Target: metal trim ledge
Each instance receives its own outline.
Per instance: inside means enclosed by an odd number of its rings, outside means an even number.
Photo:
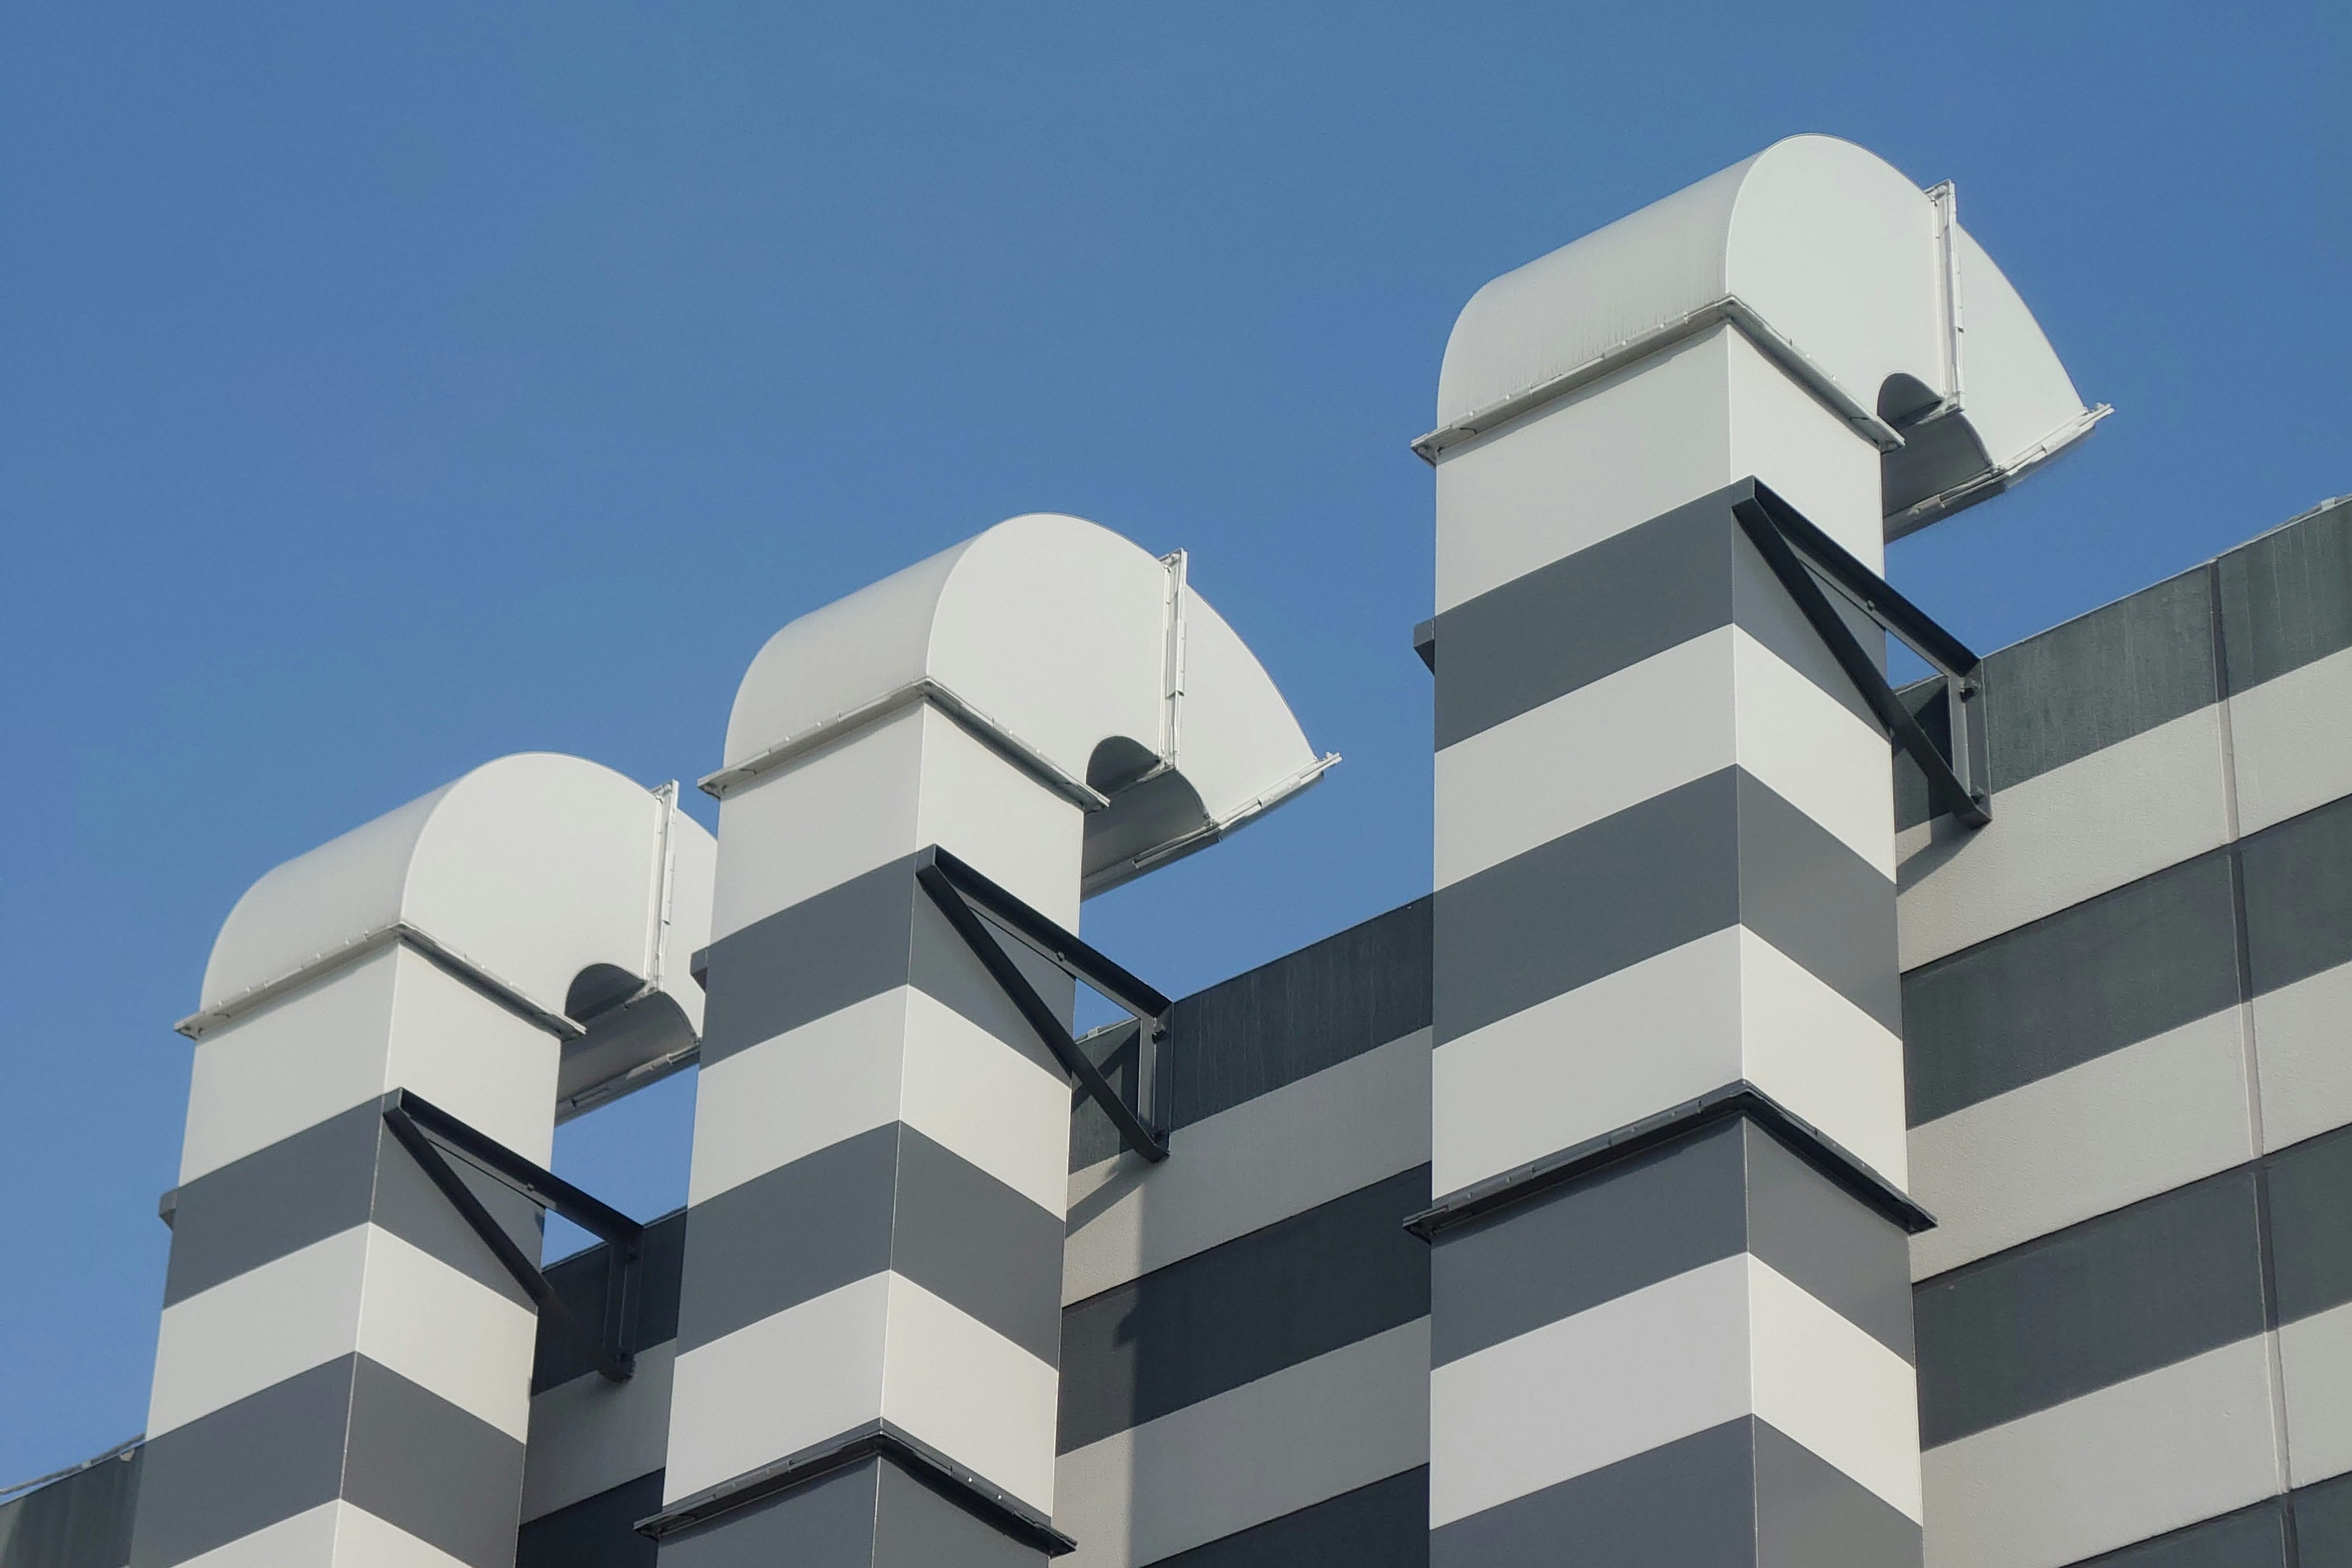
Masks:
[[[1886,1178],[1749,1081],[1741,1079],[1677,1106],[1456,1192],[1403,1220],[1403,1227],[1428,1242],[1442,1231],[1482,1218],[1726,1120],[1741,1116],[1758,1124],[1824,1176],[1911,1236],[1935,1227],[1935,1218]]]
[[[1055,1557],[1076,1551],[1076,1541],[1055,1528],[1049,1517],[887,1420],[879,1418],[689,1496],[634,1524],[636,1533],[656,1542],[700,1527],[733,1510],[779,1495],[869,1458],[887,1458],[919,1479],[945,1491],[950,1497],[1016,1540]]]

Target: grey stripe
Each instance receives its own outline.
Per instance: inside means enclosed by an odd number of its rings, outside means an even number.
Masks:
[[[2352,960],[2352,796],[2322,806],[2250,837],[2242,845],[2248,942],[2253,992],[2262,994]]]
[[[2284,1498],[2272,1498],[2247,1508],[2078,1563],[2074,1568],[2290,1568],[2286,1549]],[[2336,1557],[2305,1554],[2301,1561],[2314,1568],[2343,1561]]]
[[[2095,1218],[1920,1283],[1915,1289],[1923,1446],[1938,1446],[2262,1331],[2265,1321],[2254,1173],[2242,1167]]]
[[[688,1251],[677,1328],[680,1353],[854,1281],[893,1268],[1050,1363],[1056,1357],[1063,1221],[910,1127],[894,1123],[856,1135],[715,1196],[688,1212]]]
[[[635,1532],[634,1522],[661,1510],[664,1472],[656,1470],[522,1525],[519,1535],[515,1568],[655,1568],[658,1551],[654,1542]]]
[[[665,1538],[659,1553],[663,1568],[768,1568],[784,1563],[803,1568],[1043,1568],[1045,1553],[1020,1543],[885,1458],[869,1458],[761,1502],[722,1515],[702,1528]]]
[[[875,868],[733,933],[707,949],[708,1005],[701,1060],[705,1066],[862,1000],[910,983],[1057,1074],[1060,1067],[914,880],[912,856]],[[1069,978],[1017,942],[1004,945],[1046,1000],[1067,1020],[1075,989]]]
[[[1691,1568],[1695,1565],[1755,1564],[1759,1568],[1898,1568],[1922,1560],[1920,1528],[1871,1492],[1760,1420],[1744,1416],[1438,1528],[1431,1536],[1431,1568],[1549,1568],[1563,1562],[1605,1563],[1613,1568]]]
[[[1437,616],[1436,636],[1444,656],[1436,678],[1436,747],[1448,746],[1710,631],[1737,623],[1874,727],[1876,721],[1739,529],[1730,508],[1750,489],[1744,482],[1693,501],[1489,591]],[[1870,648],[1884,647],[1877,627],[1857,613],[1849,617]]]
[[[166,1306],[369,1220],[522,1306],[532,1303],[382,1122],[381,1101],[371,1100],[196,1179],[178,1190],[164,1297]],[[452,1165],[530,1257],[540,1247],[540,1210],[516,1191],[453,1158]]]
[[[1174,1003],[1167,1050],[1170,1126],[1181,1129],[1428,1026],[1430,1022],[1431,901],[1424,897]],[[1087,1100],[1074,1113],[1073,1170],[1108,1157],[1121,1147],[1106,1117]]]
[[[2347,1474],[2299,1489],[2292,1494],[2293,1515],[2303,1563],[2305,1568],[2338,1568],[2352,1562],[2352,1474]]]
[[[342,1487],[346,1500],[476,1568],[509,1568],[514,1563],[525,1457],[525,1447],[487,1423],[362,1355],[353,1359],[352,1420]]]
[[[677,1337],[687,1212],[681,1208],[646,1226],[635,1330],[627,1348],[637,1352]],[[609,1247],[598,1243],[550,1266],[545,1271],[551,1283],[579,1322],[593,1327],[603,1322]],[[541,1318],[536,1342],[531,1390],[535,1395],[594,1371],[588,1350],[548,1315]]]
[[[1632,1159],[1477,1223],[1439,1233],[1432,1257],[1432,1365],[1442,1365],[1717,1259],[1751,1252],[1908,1360],[1912,1352],[1906,1242],[1901,1231],[1841,1191],[1780,1145],[1768,1131],[1736,1119]]]
[[[311,1369],[162,1436],[148,1445],[132,1557],[135,1568],[165,1568],[341,1497],[478,1568],[507,1568],[513,1561],[524,1456],[523,1446],[486,1423],[362,1355],[351,1354]]]
[[[1901,982],[1909,1121],[1915,1126],[2136,1043],[2237,1003],[2239,987],[2230,867],[2220,856],[2179,865],[1914,971]]]
[[[1894,884],[1833,837],[1742,770],[1734,767],[1675,788],[1439,890],[1434,900],[1434,1037],[1440,1045],[1585,984],[1741,921],[1892,1030],[1899,1028]]]
[[[2221,557],[2218,565],[2230,688],[2239,692],[2352,646],[2352,502],[2342,502],[2262,537]]]
[[[1428,1470],[1424,1465],[1156,1562],[1150,1568],[1302,1568],[1345,1564],[1345,1568],[1425,1568],[1429,1561],[1428,1512]]]
[[[2266,1161],[2265,1200],[2272,1236],[2277,1322],[2290,1322],[2352,1301],[2352,1127],[2328,1132],[2272,1155]]]
[[[1403,1217],[1429,1203],[1429,1167],[1421,1166],[1193,1256],[1065,1309],[1058,1447],[1065,1453],[1429,1313],[1430,1275],[1425,1247],[1401,1226]]]
[[[153,1439],[147,1444],[131,1568],[166,1568],[335,1499],[340,1493],[356,1356],[348,1355],[294,1376]]]

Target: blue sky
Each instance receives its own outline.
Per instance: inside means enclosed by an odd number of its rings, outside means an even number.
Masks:
[[[98,1451],[142,1424],[167,1239],[152,1206],[175,1170],[190,1053],[168,1026],[192,1008],[210,938],[237,894],[264,869],[505,751],[571,750],[652,782],[708,773],[744,663],[782,622],[1018,510],[1070,510],[1192,558],[1193,580],[1264,657],[1319,745],[1349,757],[1323,788],[1238,840],[1089,907],[1087,934],[1171,992],[1197,987],[1426,890],[1430,686],[1408,643],[1431,598],[1430,476],[1404,444],[1430,425],[1438,356],[1456,308],[1485,279],[1799,130],[1847,135],[1927,183],[1957,179],[1963,216],[2032,305],[2086,396],[2119,410],[2083,450],[2027,488],[1895,549],[1895,581],[1981,649],[2000,645],[2186,566],[2352,485],[2352,7],[2116,5],[1351,7],[133,6],[94,1],[0,14],[0,751],[20,823],[0,864],[0,931],[13,980],[0,1033],[0,1484]],[[688,1081],[567,1130],[565,1171],[644,1215],[682,1200]]]

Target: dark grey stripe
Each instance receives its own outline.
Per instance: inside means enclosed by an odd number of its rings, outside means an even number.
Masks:
[[[2274,1153],[2264,1160],[2266,1210],[2271,1228],[2277,1322],[2290,1322],[2352,1301],[2352,1127],[2331,1131]]]
[[[2242,847],[2248,943],[2253,991],[2259,995],[2352,960],[2352,796],[2322,806],[2248,838]]]
[[[681,1208],[649,1224],[646,1229],[635,1331],[626,1348],[638,1352],[677,1337],[687,1212]],[[599,1243],[548,1267],[548,1279],[578,1321],[593,1327],[603,1321],[610,1247]],[[541,1317],[535,1349],[532,1393],[541,1393],[595,1371],[588,1350],[550,1315]]]
[[[0,1568],[118,1568],[130,1560],[133,1518],[144,1454],[143,1447],[134,1447],[116,1458],[105,1458],[0,1505]]]
[[[635,1532],[634,1522],[661,1510],[664,1472],[656,1470],[522,1525],[519,1535],[515,1568],[655,1568],[658,1552],[654,1542]]]
[[[1912,1350],[1906,1242],[1903,1233],[1782,1148],[1769,1132],[1741,1118],[1716,1125],[1477,1223],[1439,1233],[1432,1257],[1432,1364],[1439,1366],[1708,1263],[1749,1251],[1908,1360]]]
[[[379,1100],[371,1100],[196,1179],[178,1190],[164,1297],[166,1306],[370,1220],[520,1305],[531,1305],[527,1296],[383,1124]],[[512,1189],[454,1158],[453,1167],[530,1257],[540,1247],[539,1208]]]
[[[362,1355],[353,1358],[352,1412],[341,1493],[349,1501],[477,1568],[508,1568],[514,1563],[525,1455],[524,1447],[494,1426]]]
[[[2233,1005],[2240,994],[2230,868],[2223,858],[2209,857],[2182,864],[1978,944],[1907,973],[1901,984],[1909,1121],[1914,1127]]]
[[[1064,1223],[1028,1199],[905,1124],[894,1123],[856,1135],[715,1196],[688,1211],[688,1243],[677,1335],[681,1354],[831,1290],[890,1268],[913,1280],[1050,1363],[1056,1356]]]
[[[1153,1563],[1149,1568],[1425,1568],[1429,1561],[1428,1470],[1424,1465]]]
[[[2352,502],[2341,502],[2221,555],[2218,566],[2230,689],[2240,692],[2352,646]]]
[[[1922,1560],[1920,1528],[1862,1486],[1759,1419],[1745,1416],[1440,1527],[1431,1536],[1431,1568],[1549,1568],[1563,1563],[1609,1564],[1611,1568],[1684,1568],[1756,1564],[1758,1568],[1898,1568]]]
[[[2074,1568],[2290,1568],[2286,1542],[2286,1498],[2272,1498],[2244,1509],[2078,1563]],[[2305,1555],[2302,1563],[2315,1568],[2338,1561],[2331,1557]]]
[[[1066,1452],[1428,1314],[1431,1273],[1424,1246],[1402,1228],[1402,1218],[1429,1202],[1429,1167],[1421,1166],[1154,1271],[1065,1309],[1058,1447]]]
[[[805,1485],[727,1513],[693,1531],[665,1537],[659,1549],[662,1568],[772,1568],[782,1563],[804,1568],[1043,1568],[1044,1552],[1023,1545],[885,1458],[875,1458],[829,1473]]]
[[[1915,1289],[1923,1446],[1938,1446],[2262,1331],[2265,1320],[2255,1178],[2252,1169],[2241,1167],[2087,1221],[1917,1284]]]
[[[1057,1074],[1058,1065],[929,900],[918,891],[910,856],[862,874],[719,940],[706,951],[708,999],[701,1061],[707,1068],[740,1050],[900,985],[913,984]],[[1066,1024],[1075,990],[1069,978],[1016,942],[1006,947]]]
[[[2342,1568],[2352,1563],[2352,1473],[2300,1489],[2292,1494],[2292,1512],[2303,1568]]]
[[[340,1493],[356,1356],[344,1356],[271,1386],[148,1442],[131,1568],[166,1568],[335,1499]]]
[[[1441,889],[1434,897],[1434,1038],[1440,1045],[1554,996],[1741,921],[1891,1030],[1900,1026],[1893,884],[1841,842],[1742,770],[1734,767],[1677,787]]]
[[[362,1356],[354,1353],[313,1368],[162,1436],[148,1445],[132,1557],[136,1568],[165,1568],[341,1497],[478,1568],[505,1568],[513,1563],[524,1455],[523,1446],[487,1423]]]
[[[1736,623],[1874,727],[1876,721],[1739,529],[1730,508],[1750,489],[1744,482],[1693,501],[1491,590],[1437,616],[1436,635],[1444,658],[1436,678],[1436,745],[1440,750],[1707,632]],[[1883,648],[1883,634],[1858,613],[1850,617],[1869,648]]]

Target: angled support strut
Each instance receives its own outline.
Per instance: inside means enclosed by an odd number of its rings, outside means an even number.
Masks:
[[[383,1116],[390,1131],[545,1315],[553,1319],[587,1350],[599,1374],[615,1383],[628,1380],[635,1372],[634,1342],[641,1285],[644,1227],[634,1220],[529,1161],[404,1088],[386,1096]],[[545,1275],[522,1251],[452,1166],[445,1151],[457,1154],[545,1208],[551,1209],[609,1244],[605,1298],[601,1331],[592,1331],[563,1301]]]
[[[1084,1094],[1101,1107],[1129,1147],[1153,1163],[1167,1158],[1167,1139],[1129,1104],[1081,1047],[983,922],[982,914],[1060,968],[1133,1014],[1139,1038],[1162,1039],[1171,1003],[1164,995],[944,850],[932,846],[917,858],[916,880]]]
[[[1899,748],[1908,752],[1923,773],[1935,806],[1972,829],[1990,822],[1990,798],[1984,768],[1980,658],[1767,487],[1753,482],[1753,494],[1734,502],[1734,515],[1784,588]],[[1948,756],[1895,691],[1822,589],[1824,581],[1934,668],[1942,676],[1950,723],[1951,751]]]

